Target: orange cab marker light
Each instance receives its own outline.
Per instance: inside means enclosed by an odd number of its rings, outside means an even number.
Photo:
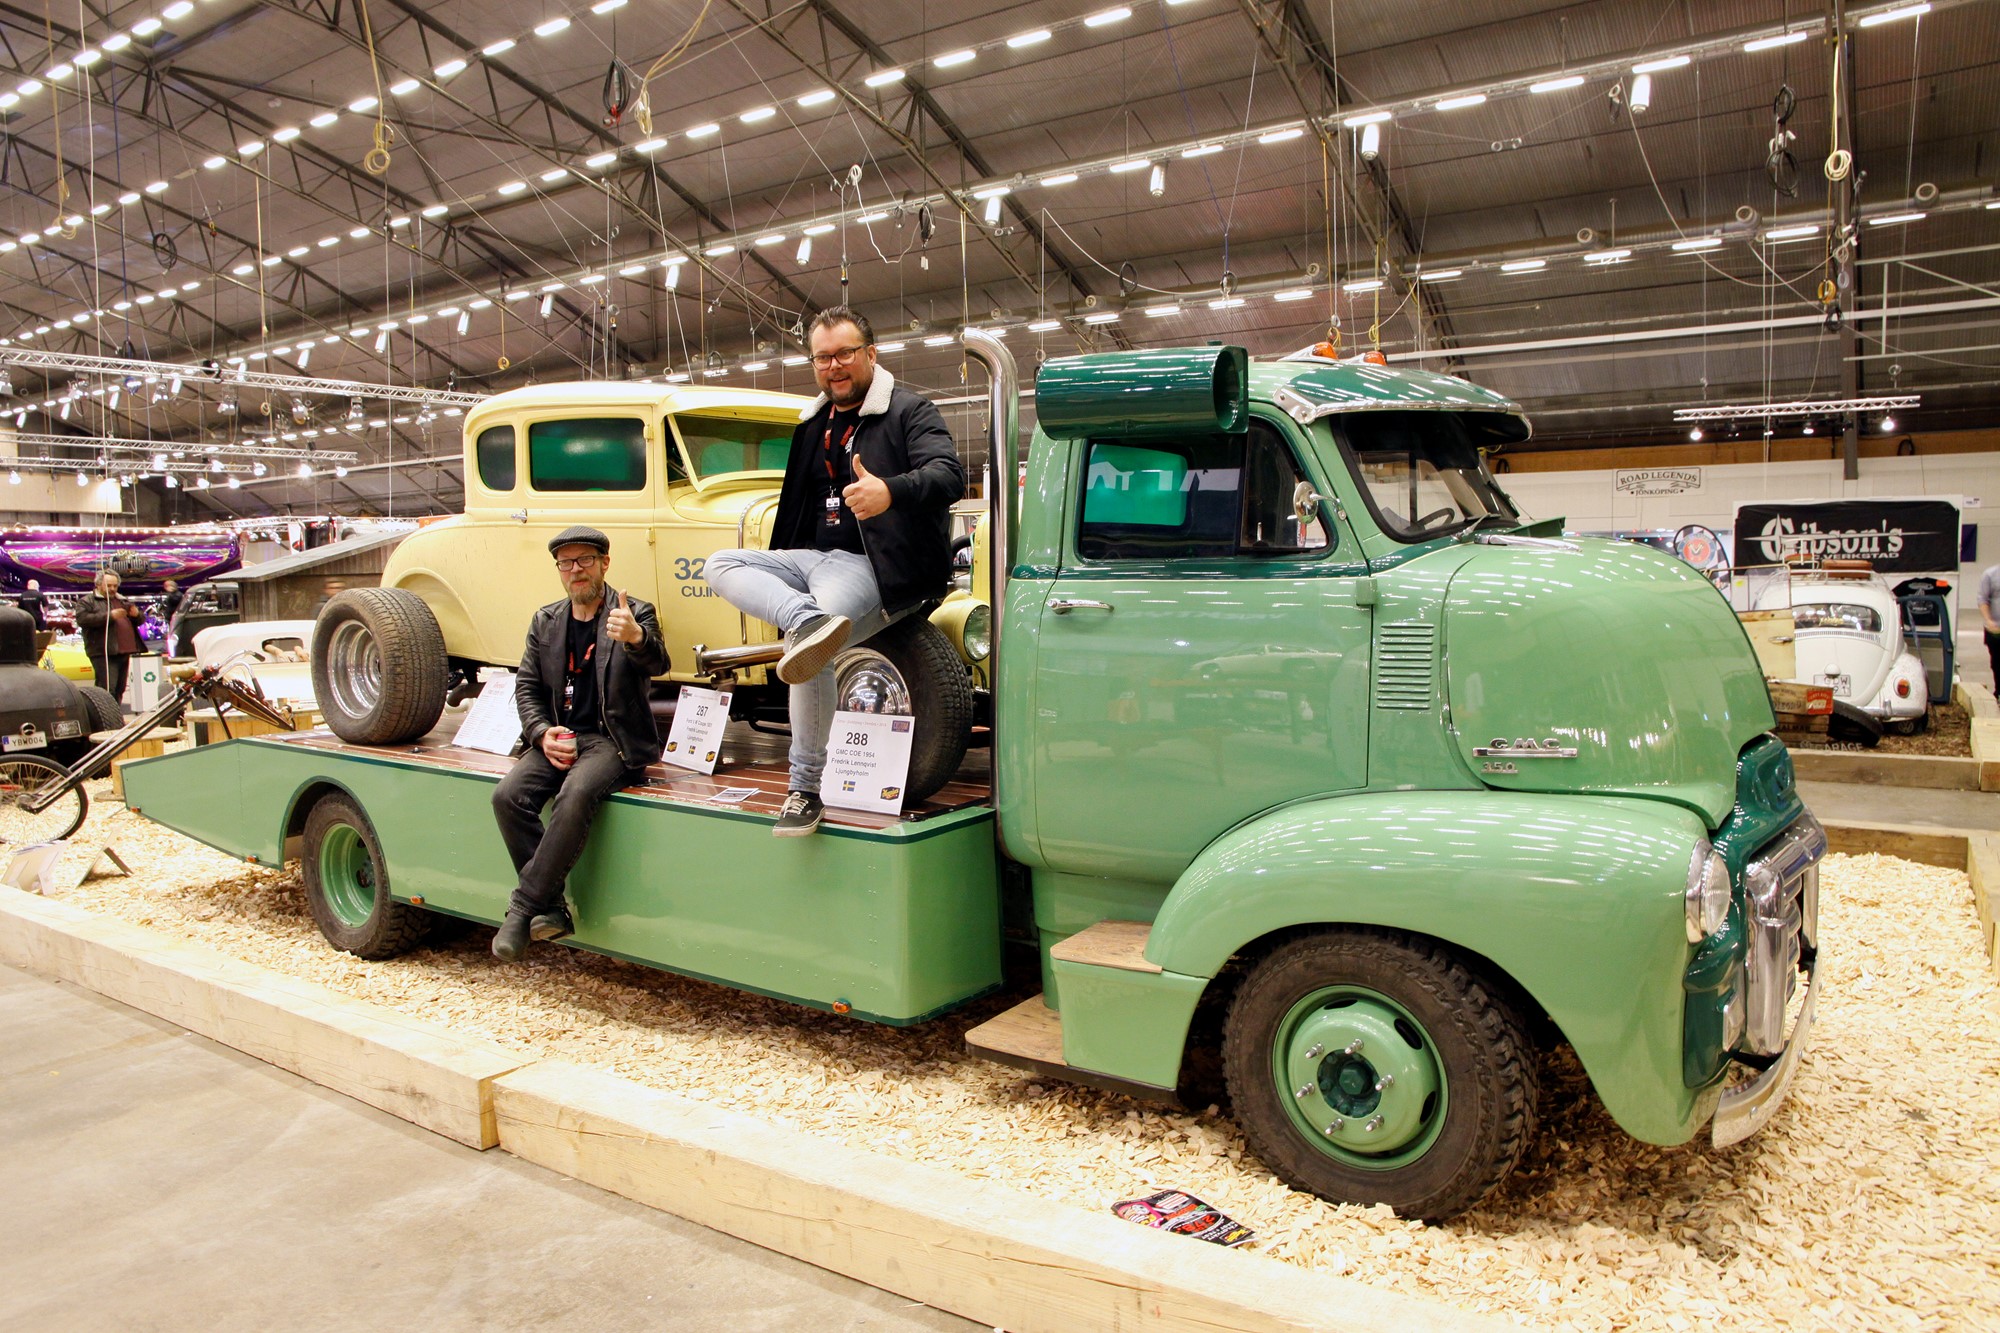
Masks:
[[[420,896],[412,896],[409,901],[412,905],[421,906],[425,904],[425,899]]]
[[[845,1000],[834,1000],[831,1005],[832,1012],[838,1015],[844,1015],[851,1012],[851,1004]]]
[[[1312,354],[1317,357],[1332,359],[1338,359],[1338,346],[1330,341],[1322,341],[1314,345]]]
[[[1362,360],[1369,364],[1385,366],[1388,364],[1385,354],[1379,350],[1371,350],[1363,355]]]

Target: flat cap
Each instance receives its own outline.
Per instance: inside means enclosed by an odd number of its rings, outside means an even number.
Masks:
[[[566,529],[549,541],[548,548],[552,554],[569,545],[582,544],[594,547],[602,554],[609,554],[610,540],[603,532],[591,527],[579,525]]]

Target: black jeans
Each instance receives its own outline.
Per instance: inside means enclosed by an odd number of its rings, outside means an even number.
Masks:
[[[2000,634],[1985,630],[1984,640],[1989,656],[1993,674],[1995,694],[2000,694]]]
[[[501,834],[516,868],[519,883],[510,900],[509,913],[537,914],[561,907],[567,876],[581,855],[599,805],[607,794],[629,783],[641,770],[628,769],[611,740],[599,734],[579,734],[577,762],[568,771],[556,769],[537,746],[525,751],[495,790],[492,802]],[[540,813],[553,797],[546,828]]]
[[[130,658],[130,654],[114,654],[107,657],[86,654],[94,670],[96,686],[107,691],[122,702],[127,686]]]

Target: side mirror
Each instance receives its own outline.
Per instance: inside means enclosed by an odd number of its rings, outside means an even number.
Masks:
[[[1295,517],[1302,528],[1318,519],[1320,515],[1320,506],[1331,498],[1315,492],[1311,482],[1302,480],[1296,484],[1292,503]]]

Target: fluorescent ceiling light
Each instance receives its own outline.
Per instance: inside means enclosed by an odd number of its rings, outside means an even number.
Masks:
[[[341,239],[339,235],[335,234],[320,239],[317,243],[318,248],[330,248],[337,245]]]
[[[1084,316],[1084,323],[1094,325],[1115,322],[1120,318],[1119,312],[1099,312]]]
[[[1702,237],[1682,240],[1672,244],[1671,249],[1677,252],[1688,252],[1703,251],[1717,248],[1722,245],[1722,237]]]
[[[718,123],[710,122],[693,127],[685,131],[685,137],[692,139],[704,138],[718,133],[720,128]]]
[[[78,68],[88,68],[102,61],[103,56],[100,51],[87,48],[76,53],[71,62]]]
[[[1224,151],[1224,144],[1203,144],[1184,149],[1181,154],[1181,158],[1188,159],[1210,155]]]
[[[1052,331],[1061,327],[1061,321],[1057,319],[1044,319],[1030,322],[1026,327],[1030,332],[1043,332]]]
[[[442,216],[449,212],[449,204],[440,203],[425,207],[419,214],[425,218],[434,218]]]
[[[303,245],[290,248],[286,253],[286,257],[291,258],[297,258],[303,256],[309,252],[310,247]]]
[[[1284,289],[1273,294],[1273,300],[1280,302],[1292,302],[1307,299],[1315,295],[1311,288]]]
[[[934,59],[933,63],[936,68],[949,68],[971,62],[976,58],[976,51],[970,48],[966,48],[945,54]]]
[[[1918,3],[1875,13],[1862,17],[1858,22],[1859,27],[1871,27],[1890,22],[1919,16],[1929,13],[1933,7],[1930,3]]]
[[[496,193],[502,196],[511,196],[524,192],[528,187],[525,181],[515,180],[503,184],[498,187]]]
[[[598,0],[598,3],[592,5],[590,12],[597,15],[609,13],[625,6],[628,0]]]
[[[1051,30],[1044,28],[1022,33],[1006,39],[1006,44],[1009,48],[1018,49],[1040,44],[1049,40],[1052,36]]]
[[[1797,43],[1806,40],[1811,34],[1805,29],[1754,40],[1745,43],[1742,49],[1746,52],[1752,53]]]
[[[755,124],[773,117],[777,114],[775,106],[764,106],[742,113],[739,117],[740,122],[746,124]]]
[[[618,271],[620,276],[636,276],[645,273],[649,266],[643,263],[625,266]]]
[[[1385,110],[1379,110],[1347,116],[1341,123],[1348,128],[1359,128],[1371,124],[1383,123],[1392,119],[1392,112]]]
[[[404,96],[418,89],[421,85],[420,79],[412,78],[406,78],[390,85],[387,91],[394,96]]]
[[[1429,283],[1452,280],[1462,276],[1464,270],[1457,268],[1447,268],[1431,271],[1424,271],[1414,275],[1419,281]]]
[[[300,136],[301,130],[296,127],[287,126],[274,131],[271,137],[274,142],[282,144],[290,142]]]
[[[803,228],[802,234],[806,236],[817,236],[826,234],[835,230],[834,224],[822,223]]]
[[[571,24],[571,20],[565,16],[559,16],[534,27],[532,31],[539,37],[551,37],[565,31]]]
[[[399,215],[389,219],[388,225],[392,230],[397,229],[401,229],[408,226],[411,220],[408,215]]]
[[[314,128],[324,128],[333,124],[338,120],[338,113],[330,111],[315,116],[309,121],[309,125]]]
[[[232,275],[239,276],[245,276],[255,271],[255,265],[251,263],[240,263],[231,269]]]
[[[1144,313],[1148,318],[1163,318],[1181,314],[1183,309],[1180,304],[1166,304],[1146,307]]]
[[[747,373],[755,373],[767,370],[770,362],[763,360],[742,363],[740,368]]]
[[[120,33],[111,35],[105,38],[101,44],[104,51],[109,52],[115,52],[123,49],[131,44],[131,39],[128,35]]]
[[[976,200],[983,200],[1005,196],[1011,192],[1011,187],[1004,185],[981,187],[973,191],[970,197]]]
[[[436,67],[433,72],[435,77],[441,80],[448,79],[465,70],[469,62],[461,57],[446,62]]]
[[[736,248],[733,244],[724,242],[709,246],[702,252],[709,257],[720,257],[733,252]]]
[[[782,243],[786,238],[786,234],[782,232],[776,232],[757,237],[752,244],[761,247]]]
[[[906,76],[906,71],[900,68],[891,68],[868,75],[863,81],[865,85],[872,88],[892,84],[903,80]]]
[[[1349,293],[1365,293],[1379,290],[1385,285],[1382,279],[1373,278],[1352,281],[1342,285],[1342,290]]]
[[[808,357],[801,355],[790,355],[781,358],[781,364],[789,367],[803,365],[808,361]]]
[[[833,100],[837,95],[832,89],[821,89],[801,96],[796,101],[796,105],[803,107],[810,107],[820,105]]]
[[[592,169],[599,169],[615,162],[618,157],[617,151],[608,151],[591,156],[585,160],[585,166]]]
[[[1132,11],[1129,7],[1119,6],[1089,16],[1083,21],[1086,27],[1095,28],[1107,26],[1124,20],[1132,16]]]
[[[481,49],[480,55],[490,59],[498,56],[514,48],[518,44],[512,39],[502,39]]]
[[[1628,248],[1615,248],[1587,253],[1584,257],[1585,263],[1600,264],[1607,264],[1619,262],[1630,257],[1633,252]]]
[[[66,63],[59,63],[45,71],[42,77],[49,82],[56,82],[69,77],[74,72],[74,68]]]
[[[666,146],[668,139],[663,136],[648,139],[634,145],[634,152],[650,155],[656,153]]]
[[[1302,127],[1291,127],[1270,132],[1259,136],[1257,142],[1261,144],[1274,144],[1302,137],[1304,131]]]
[[[215,170],[227,165],[228,159],[220,154],[209,158],[203,162],[203,168],[210,170]]]
[[[926,337],[922,340],[924,346],[933,347],[950,345],[956,342],[956,338],[952,335],[935,335]]]
[[[1922,220],[1928,215],[1924,212],[1917,211],[1895,214],[1879,217],[1873,217],[1865,219],[1868,225],[1875,226],[1902,224]]]
[[[358,226],[349,230],[348,235],[351,239],[361,239],[366,237],[371,234],[371,229],[364,226]]]
[[[1074,182],[1079,178],[1077,174],[1073,173],[1063,173],[1041,178],[1040,184],[1047,187],[1058,186]]]
[[[1570,75],[1532,83],[1528,88],[1531,93],[1544,94],[1577,87],[1583,85],[1584,79],[1581,75]]]
[[[177,0],[177,2],[166,7],[162,12],[162,17],[170,21],[182,18],[193,12],[195,7],[191,0]]]
[[[1472,93],[1441,99],[1433,105],[1435,110],[1454,110],[1483,104],[1489,99],[1486,93]]]
[[[374,109],[378,106],[378,99],[368,96],[356,100],[348,105],[347,109],[350,113],[362,114]]]
[[[1648,74],[1688,66],[1691,62],[1691,56],[1684,54],[1637,63],[1632,68],[1632,74]]]
[[[1237,297],[1224,297],[1208,301],[1208,308],[1214,310],[1231,309],[1240,307],[1246,304],[1245,298]]]
[[[593,273],[582,276],[578,280],[578,285],[583,286],[594,285],[605,281],[605,275]]]
[[[135,36],[143,38],[161,30],[163,25],[159,18],[147,18],[133,25],[132,32]]]
[[[552,183],[567,177],[570,173],[567,168],[559,167],[543,173],[538,178],[545,183]]]
[[[1763,238],[1766,242],[1778,242],[1805,238],[1817,235],[1821,229],[1818,223],[1808,223],[1771,228],[1764,233]]]
[[[146,194],[157,196],[168,189],[169,183],[164,180],[157,180],[148,184],[144,189]]]
[[[1131,159],[1111,164],[1108,169],[1111,173],[1122,174],[1149,168],[1152,164],[1149,159]]]
[[[885,211],[877,211],[861,215],[856,219],[857,223],[865,225],[886,220],[890,215]]]
[[[264,150],[266,146],[262,140],[250,140],[238,146],[237,152],[244,157],[253,157]]]
[[[260,262],[262,266],[267,268],[276,266],[283,262],[283,255],[266,255]]]
[[[895,341],[884,342],[877,344],[878,350],[886,352],[894,352],[903,350],[906,346],[905,342],[899,340]]]
[[[1527,260],[1510,261],[1500,265],[1501,271],[1509,273],[1518,273],[1535,271],[1546,267],[1547,260],[1543,259],[1525,259]]]

